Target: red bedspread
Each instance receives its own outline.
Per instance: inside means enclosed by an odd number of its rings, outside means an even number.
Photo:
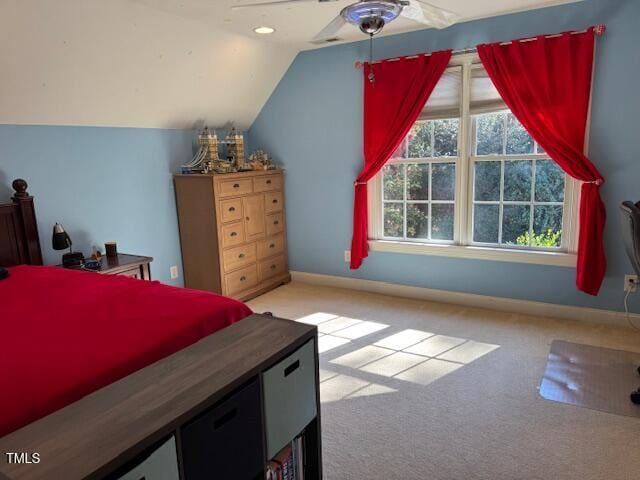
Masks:
[[[251,314],[251,310],[240,302],[210,293],[173,287],[154,282],[136,280],[121,276],[111,276],[52,267],[19,266],[10,269],[10,278],[0,281],[0,437],[18,428],[67,405],[96,390],[183,348],[214,332]]]

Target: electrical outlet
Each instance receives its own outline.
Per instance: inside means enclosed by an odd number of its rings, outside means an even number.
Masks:
[[[171,266],[170,269],[170,275],[171,279],[176,279],[179,277],[179,273],[178,268],[177,266]]]
[[[349,250],[345,250],[344,253],[344,260],[346,263],[350,263],[351,259],[351,251]]]
[[[625,275],[624,280],[624,290],[625,292],[629,291],[629,292],[633,293],[637,292],[638,286],[638,276],[636,275]]]

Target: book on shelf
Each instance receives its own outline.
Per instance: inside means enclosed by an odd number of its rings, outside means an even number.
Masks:
[[[302,435],[295,438],[292,442],[282,449],[272,460],[268,462],[265,472],[265,480],[304,480],[304,463],[303,442]]]

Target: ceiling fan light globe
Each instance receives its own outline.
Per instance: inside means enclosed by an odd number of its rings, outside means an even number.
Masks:
[[[380,32],[383,28],[385,24],[385,21],[382,17],[376,16],[362,18],[359,25],[360,30],[364,33],[368,35],[374,35]]]
[[[372,17],[379,17],[383,19],[386,24],[396,19],[402,11],[403,6],[395,1],[381,0],[372,0],[355,3],[344,8],[341,13],[342,17],[348,22],[359,27],[364,19]]]

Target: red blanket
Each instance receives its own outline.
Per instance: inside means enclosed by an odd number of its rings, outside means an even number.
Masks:
[[[57,267],[18,266],[10,269],[10,278],[0,281],[0,437],[71,403],[92,392],[187,346],[210,334],[251,314],[251,310],[240,302],[214,294],[117,276],[67,270]]]

